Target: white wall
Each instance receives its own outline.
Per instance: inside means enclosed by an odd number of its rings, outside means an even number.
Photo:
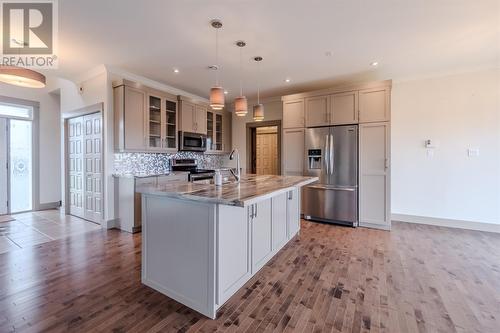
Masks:
[[[240,163],[244,173],[246,172],[247,161],[246,142],[246,124],[254,122],[253,119],[253,105],[257,102],[248,100],[249,111],[245,117],[236,116],[232,111],[232,144],[233,148],[237,148],[240,154]],[[263,102],[265,110],[265,117],[264,121],[275,120],[281,120],[283,115],[282,101],[278,98],[274,98]],[[234,167],[235,165],[234,161],[232,161],[228,164]]]
[[[392,213],[403,214],[448,219],[500,224],[500,69],[495,69],[471,73],[403,82],[394,82],[392,90]],[[433,149],[434,157],[427,156],[427,149],[423,147],[425,139],[432,139],[438,146]],[[468,148],[479,148],[479,157],[468,157],[467,152]]]
[[[15,98],[23,99],[38,102],[40,106],[39,113],[39,167],[40,171],[39,186],[39,204],[55,203],[61,200],[61,191],[60,193],[61,181],[60,176],[61,170],[59,162],[60,142],[59,119],[60,106],[59,103],[59,96],[49,93],[57,88],[57,82],[48,78],[46,87],[41,89],[34,89],[26,88],[0,83],[0,95]]]

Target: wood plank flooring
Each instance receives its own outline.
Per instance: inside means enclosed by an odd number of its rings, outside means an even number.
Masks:
[[[302,221],[302,234],[288,245],[220,309],[217,320],[210,320],[140,283],[141,234],[132,235],[115,230],[90,232],[16,251],[0,254],[0,332],[274,332],[500,332],[500,235],[394,222],[392,232],[340,227]]]

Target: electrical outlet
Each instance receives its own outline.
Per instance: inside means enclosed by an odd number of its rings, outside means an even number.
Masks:
[[[475,157],[479,156],[479,148],[468,148],[467,153],[469,158],[470,157]]]

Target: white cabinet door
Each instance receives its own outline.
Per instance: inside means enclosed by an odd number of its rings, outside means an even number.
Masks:
[[[282,171],[283,175],[303,175],[304,151],[304,146],[305,134],[304,129],[285,129],[283,132],[283,164]]]
[[[288,101],[283,102],[283,128],[303,128],[305,124],[304,117],[305,119],[304,110],[304,102],[303,98],[298,100]]]
[[[250,208],[252,236],[252,274],[258,271],[268,260],[272,254],[272,223],[271,202],[271,198],[252,205]]]
[[[331,95],[330,99],[331,101],[331,115],[330,120],[331,124],[335,125],[350,124],[354,124],[358,123],[358,91],[353,91]]]
[[[383,229],[389,229],[391,225],[390,220],[390,171],[389,167],[390,151],[390,142],[389,137],[390,123],[386,122],[379,123],[361,124],[359,130],[359,219],[360,225],[379,227]]]
[[[373,89],[367,89],[359,91],[359,123],[390,121],[390,88],[375,88]]]
[[[286,193],[281,194],[272,198],[272,239],[273,251],[277,251],[284,245],[288,238],[287,231],[287,201],[288,197]]]
[[[219,292],[218,296],[217,303],[221,305],[248,280],[251,276],[250,235],[250,220],[248,210],[240,207],[219,205],[218,224],[217,228],[219,237],[218,242],[217,253],[219,266],[218,273]]]
[[[289,239],[295,236],[299,232],[300,228],[300,210],[299,212],[300,207],[299,202],[300,202],[299,191],[295,189],[287,192],[287,215],[288,237]]]
[[[195,132],[195,125],[196,109],[194,104],[185,101],[181,101],[181,129],[182,131],[191,132]]]
[[[305,98],[305,117],[306,127],[329,126],[329,113],[330,108],[329,101],[329,96],[314,96],[316,97]]]
[[[140,150],[144,151],[146,147],[145,119],[146,112],[147,98],[145,91],[126,86],[124,88],[123,111],[123,130],[124,150]]]
[[[197,105],[195,107],[196,120],[195,118],[195,132],[198,133],[203,134],[207,134],[207,110],[205,106]]]

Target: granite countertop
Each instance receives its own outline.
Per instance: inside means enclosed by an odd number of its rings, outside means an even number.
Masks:
[[[145,194],[150,194],[163,196],[194,201],[230,205],[243,207],[254,203],[264,197],[270,197],[277,194],[285,192],[291,188],[304,186],[317,181],[318,177],[286,176],[264,175],[243,175],[240,183],[232,182],[226,183],[221,186],[216,186],[213,184],[207,184],[184,182],[178,182],[166,184],[137,186],[136,191]]]
[[[133,174],[135,173],[117,174],[113,174],[113,177],[118,178],[145,178],[152,177],[165,176],[182,174],[186,174],[189,172],[185,171],[169,171],[171,172],[155,174],[157,173],[139,173]]]

